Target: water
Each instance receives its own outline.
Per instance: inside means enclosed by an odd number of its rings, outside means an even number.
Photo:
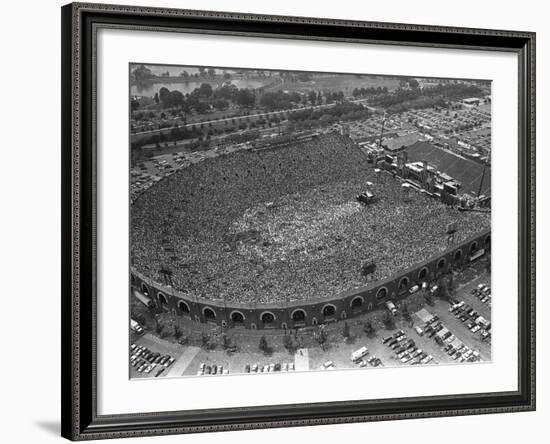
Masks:
[[[131,85],[130,91],[130,95],[135,96],[142,96],[153,97],[162,87],[166,87],[169,91],[177,90],[184,94],[191,93],[194,89],[199,88],[202,83],[210,83],[214,89],[219,85],[221,85],[222,81],[218,82],[198,80],[200,81],[194,81],[182,82],[158,83],[143,85]],[[232,84],[239,88],[257,88],[262,86],[263,82],[258,80],[242,79],[231,80]]]

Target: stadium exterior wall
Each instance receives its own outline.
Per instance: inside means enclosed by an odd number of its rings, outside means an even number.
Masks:
[[[480,249],[489,250],[491,233],[489,228],[429,259],[380,281],[347,291],[335,297],[320,298],[315,300],[272,303],[226,303],[222,300],[211,300],[193,296],[153,281],[135,270],[131,269],[131,284],[132,296],[136,290],[149,298],[156,306],[201,323],[210,323],[228,327],[257,329],[268,328],[284,328],[291,329],[341,320],[383,307],[386,301],[403,299],[408,296],[411,287],[424,281],[433,281],[448,271],[450,266],[460,266],[469,261],[471,253]]]

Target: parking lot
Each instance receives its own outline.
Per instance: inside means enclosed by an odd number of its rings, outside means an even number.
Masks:
[[[325,371],[333,369],[368,368],[420,365],[439,365],[491,361],[491,338],[482,338],[482,327],[474,332],[467,326],[473,322],[473,317],[451,312],[452,304],[461,304],[478,319],[491,323],[491,307],[472,292],[480,285],[490,284],[490,276],[479,263],[456,274],[457,287],[450,302],[436,298],[432,305],[427,305],[418,293],[408,297],[406,303],[411,315],[407,320],[401,313],[402,304],[398,303],[399,314],[393,317],[394,323],[389,329],[383,322],[383,311],[370,312],[349,320],[345,324],[340,322],[321,327],[301,329],[296,332],[288,332],[297,338],[301,348],[289,351],[283,345],[283,331],[232,329],[225,332],[238,347],[236,352],[225,350],[219,346],[209,349],[192,344],[181,345],[148,333],[140,336],[133,334],[133,342],[150,350],[153,354],[158,353],[160,357],[168,355],[175,360],[158,377],[213,375],[299,371]],[[160,368],[158,365],[149,372],[138,372],[139,365],[130,368],[131,377],[154,377]],[[327,340],[322,348],[313,338],[320,328],[326,329]],[[432,325],[439,330],[431,336],[425,333],[427,319],[437,318]],[[269,354],[259,350],[258,342],[264,335],[269,346]],[[355,361],[351,360],[352,354],[366,346],[366,354]],[[364,324],[370,321],[375,331],[368,334],[364,332]],[[400,344],[392,343],[393,339],[399,339]],[[344,335],[344,324],[349,329]],[[212,327],[201,325],[205,330]],[[416,327],[423,329],[421,335]],[[222,332],[210,333],[220,336]],[[450,349],[450,345],[461,350]],[[440,342],[436,336],[443,336]],[[460,317],[468,317],[464,322]]]

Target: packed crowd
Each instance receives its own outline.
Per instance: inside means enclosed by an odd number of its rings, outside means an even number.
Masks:
[[[190,294],[211,299],[242,302],[268,302],[302,300],[335,295],[350,288],[366,284],[361,272],[362,261],[374,261],[377,265],[375,279],[381,279],[445,249],[447,245],[446,229],[448,222],[458,222],[457,242],[490,225],[490,215],[479,213],[461,213],[425,196],[415,194],[409,202],[403,202],[400,182],[383,172],[376,174],[361,152],[348,138],[328,134],[297,144],[292,144],[256,151],[245,151],[204,161],[184,169],[162,180],[138,198],[132,207],[132,263],[137,270],[160,282],[169,278],[171,285]],[[378,202],[364,207],[355,201],[355,196],[362,191],[367,181],[372,182]]]

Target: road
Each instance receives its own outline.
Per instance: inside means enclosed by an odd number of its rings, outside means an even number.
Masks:
[[[166,127],[166,128],[137,132],[131,134],[132,137],[146,134],[157,133],[160,131],[167,131],[173,128],[190,128],[202,125],[216,124],[221,123],[235,119],[244,119],[258,117],[265,117],[283,113],[296,112],[309,109],[320,109],[334,107],[336,103],[319,105],[297,108],[275,111],[258,113],[244,116],[234,116],[221,119],[216,119],[207,121],[190,123],[182,125],[177,125],[173,127]],[[349,101],[353,103],[361,103],[369,99],[357,99]],[[179,119],[171,119],[175,121]]]

